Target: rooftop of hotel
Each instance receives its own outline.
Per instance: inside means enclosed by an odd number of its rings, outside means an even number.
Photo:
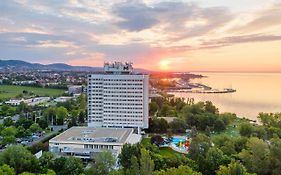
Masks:
[[[96,74],[115,75],[141,75],[145,73],[136,72],[134,71],[133,64],[132,62],[105,62],[103,71],[94,72],[91,74]]]
[[[95,142],[102,143],[106,142],[107,143],[120,143],[124,144],[131,134],[132,134],[133,130],[132,128],[103,128],[83,127],[72,127],[59,135],[50,140],[50,142],[78,142],[87,142],[91,143]]]

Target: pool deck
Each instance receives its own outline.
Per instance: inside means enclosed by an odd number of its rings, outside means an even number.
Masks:
[[[180,148],[176,146],[176,143],[173,143],[172,141],[172,143],[160,146],[163,147],[169,147],[173,150],[179,153],[186,154],[188,154],[188,148]],[[180,140],[184,140],[187,138],[184,136],[172,136],[175,138]]]

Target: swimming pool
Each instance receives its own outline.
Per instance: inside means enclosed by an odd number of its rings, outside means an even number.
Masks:
[[[176,145],[180,143],[180,142],[185,143],[186,139],[182,137],[174,137],[173,136],[172,143]]]

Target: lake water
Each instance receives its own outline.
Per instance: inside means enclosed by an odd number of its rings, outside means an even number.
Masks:
[[[237,90],[237,92],[225,94],[207,94],[185,93],[175,93],[175,95],[179,97],[192,98],[197,102],[200,101],[211,101],[219,108],[220,112],[231,112],[236,113],[239,117],[243,117],[256,120],[258,113],[263,112],[281,112],[281,73],[215,73],[195,72],[193,73],[201,74],[208,77],[205,78],[192,80],[192,82],[202,83],[211,87],[220,89],[227,88],[232,88]]]

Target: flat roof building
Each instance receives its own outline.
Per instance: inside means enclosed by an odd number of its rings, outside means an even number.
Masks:
[[[84,159],[91,159],[94,155],[103,151],[104,150],[108,150],[112,152],[116,156],[120,153],[123,145],[127,143],[129,144],[133,144],[137,143],[141,141],[141,136],[133,133],[133,128],[104,128],[82,127],[72,127],[59,135],[49,140],[49,151],[59,155],[66,156],[68,155],[78,157]]]
[[[104,72],[97,74],[92,74],[88,76],[88,86],[87,90],[88,98],[88,126],[93,127],[100,127],[123,128],[137,128],[139,132],[141,128],[148,128],[148,106],[149,100],[148,96],[149,82],[149,76],[145,74],[138,74],[133,71],[132,63],[127,63],[116,62],[112,63],[104,63]]]

